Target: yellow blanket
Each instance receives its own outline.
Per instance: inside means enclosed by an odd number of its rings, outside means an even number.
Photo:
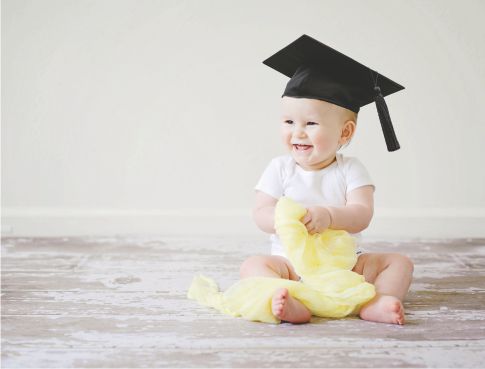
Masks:
[[[277,204],[275,212],[275,229],[286,251],[287,257],[303,280],[299,282],[277,278],[253,277],[240,280],[223,293],[219,289],[215,281],[204,276],[195,277],[188,292],[188,297],[197,300],[200,304],[212,307],[223,313],[250,320],[271,323],[281,323],[279,319],[272,314],[271,303],[275,290],[283,287],[288,289],[290,295],[302,302],[316,317],[341,318],[358,312],[361,306],[374,297],[375,289],[373,285],[366,282],[363,276],[351,271],[357,260],[355,241],[346,231],[327,230],[320,234],[310,235],[300,219],[306,214],[306,208],[286,197],[282,197]]]

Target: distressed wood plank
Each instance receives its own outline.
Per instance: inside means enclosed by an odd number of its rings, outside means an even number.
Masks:
[[[111,367],[115,368],[164,367],[173,368],[206,367],[279,368],[343,368],[421,368],[425,367],[436,368],[483,368],[483,342],[476,344],[451,341],[448,345],[441,347],[418,346],[408,347],[365,348],[343,347],[335,349],[323,347],[309,347],[303,350],[289,347],[272,349],[246,348],[224,349],[215,348],[207,349],[183,349],[173,348],[161,349],[153,347],[120,349],[113,348],[93,349],[86,350],[73,348],[69,349],[23,349],[13,352],[7,349],[3,363],[4,367],[20,367],[24,368],[41,367],[59,368],[80,367]],[[466,351],[466,360],[463,356]]]
[[[60,315],[44,316],[43,320],[36,316],[9,316],[3,318],[5,338],[3,342],[8,345],[27,348],[41,347],[48,348],[54,343],[57,348],[66,348],[74,346],[79,348],[100,347],[142,347],[149,345],[154,347],[207,348],[217,347],[222,348],[267,348],[290,347],[304,349],[311,346],[337,347],[367,347],[382,348],[400,345],[411,347],[418,341],[423,345],[440,347],[452,341],[485,341],[484,312],[476,314],[475,318],[457,319],[464,312],[470,314],[470,310],[458,310],[438,319],[431,315],[433,311],[421,311],[411,316],[406,327],[386,324],[367,322],[355,317],[339,320],[313,318],[312,323],[304,326],[294,326],[289,324],[275,325],[267,325],[219,315],[202,310],[189,313],[181,312],[176,314],[144,315],[99,314],[95,315]],[[447,327],[445,336],[443,326]]]
[[[363,245],[366,251],[399,252],[409,255],[416,264],[414,281],[406,303],[407,323],[404,327],[362,321],[356,317],[339,320],[314,318],[310,324],[300,326],[285,324],[276,326],[235,319],[198,305],[184,296],[193,276],[200,273],[214,277],[224,290],[237,279],[239,265],[249,255],[268,252],[266,239],[253,237],[216,237],[149,236],[143,237],[7,238],[2,239],[2,367],[195,367],[200,366],[281,367],[480,367],[484,361],[485,343],[485,240],[455,240],[370,242]]]

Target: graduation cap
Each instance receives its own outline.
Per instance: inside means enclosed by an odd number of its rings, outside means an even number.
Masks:
[[[376,103],[377,109],[388,151],[397,151],[400,147],[395,134],[389,112],[383,97],[404,89],[404,87],[362,64],[318,41],[306,35],[302,36],[272,56],[263,61],[264,64],[289,77],[289,81],[282,96],[317,99],[326,101],[358,113],[360,108],[372,102]]]

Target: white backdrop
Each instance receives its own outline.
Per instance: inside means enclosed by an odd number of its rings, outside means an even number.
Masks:
[[[278,136],[280,96],[288,79],[262,64],[263,60],[304,33],[318,39],[405,86],[405,90],[386,98],[402,149],[394,153],[387,153],[374,103],[360,110],[357,135],[343,154],[358,156],[367,166],[377,185],[375,218],[366,234],[377,237],[456,237],[485,236],[485,176],[483,167],[485,127],[485,26],[482,19],[485,9],[484,1],[292,1],[70,0],[3,0],[2,5],[2,232],[11,235],[36,235],[123,233],[259,233],[250,216],[254,185],[270,158],[285,152]]]

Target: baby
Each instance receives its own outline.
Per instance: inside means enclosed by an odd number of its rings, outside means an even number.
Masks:
[[[264,172],[256,186],[256,197],[253,216],[258,227],[271,235],[272,246],[271,255],[252,256],[243,263],[240,270],[241,278],[260,276],[282,278],[298,281],[299,277],[285,254],[284,249],[275,234],[274,221],[275,206],[280,196],[287,196],[307,207],[307,214],[301,219],[310,234],[319,233],[329,228],[347,231],[358,238],[360,232],[367,228],[373,216],[373,200],[374,186],[368,172],[358,159],[344,156],[337,152],[341,147],[348,144],[355,133],[359,104],[365,105],[367,90],[354,87],[351,76],[356,75],[357,84],[364,80],[358,73],[366,67],[305,35],[264,62],[269,66],[286,74],[284,68],[288,69],[288,59],[296,62],[282,99],[281,137],[290,154],[274,158]],[[361,308],[359,315],[362,319],[378,322],[404,324],[403,302],[412,280],[413,264],[407,256],[391,253],[363,253],[358,249],[358,259],[353,271],[364,276],[366,281],[375,285],[377,295]],[[273,292],[272,313],[284,322],[303,323],[310,321],[311,313],[301,302],[291,296],[284,287]],[[398,146],[386,107],[386,116],[379,115],[390,151],[394,141],[394,151]],[[377,92],[380,96],[371,96],[372,101],[383,97],[379,87],[372,86],[370,95]],[[331,73],[325,73],[325,65],[332,65]],[[388,88],[385,94],[396,92]],[[334,65],[329,61],[341,60]],[[381,76],[385,82],[391,81]],[[321,62],[314,65],[315,59]]]

